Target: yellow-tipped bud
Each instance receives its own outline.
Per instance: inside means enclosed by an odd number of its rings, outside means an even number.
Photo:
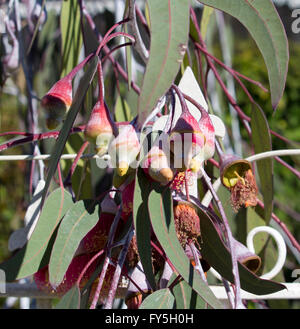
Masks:
[[[126,175],[127,171],[128,173],[129,166],[127,162],[123,161],[121,161],[118,166],[117,169],[117,171],[118,175],[122,177],[122,176]]]
[[[201,168],[202,162],[198,160],[195,158],[193,158],[190,163],[190,169],[193,173],[197,173],[200,169]]]

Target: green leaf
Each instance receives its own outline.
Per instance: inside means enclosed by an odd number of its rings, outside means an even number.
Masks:
[[[142,126],[145,120],[157,103],[160,98],[167,92],[174,80],[177,74],[185,52],[185,48],[188,42],[189,20],[189,10],[190,0],[175,1],[167,0],[163,1],[159,0],[148,0],[151,24],[150,27],[151,40],[150,44],[149,57],[147,64],[141,91],[138,102],[138,126]]]
[[[203,300],[190,286],[187,282],[181,279],[180,279],[171,290],[175,298],[175,308],[178,309],[204,309],[206,304]],[[169,281],[168,287],[169,286],[170,288],[170,283],[172,284],[173,281],[177,278],[177,274],[175,273],[174,272]]]
[[[43,267],[48,264],[49,259],[55,235],[55,231],[61,219],[73,204],[72,197],[66,190],[62,190],[58,188],[50,194],[46,200],[37,224],[27,244],[21,249],[10,259],[0,265],[0,268],[6,272],[6,281],[13,281],[17,279],[23,278],[33,274]]]
[[[138,249],[139,255],[146,277],[154,291],[156,288],[156,283],[155,278],[152,267],[152,256],[150,240],[151,236],[151,226],[149,214],[148,209],[148,201],[149,195],[153,187],[150,180],[146,178],[141,168],[139,168],[136,175],[135,184],[133,204],[133,217],[135,230]]]
[[[156,291],[150,295],[145,298],[145,299],[139,308],[140,309],[172,309],[174,304],[174,297],[171,292],[170,289],[166,288],[165,289],[161,289]]]
[[[133,119],[130,108],[126,100],[124,99],[120,96],[118,96],[115,106],[115,111],[114,109],[115,117],[116,121],[119,122],[130,121]]]
[[[71,71],[78,63],[78,58],[82,43],[81,27],[80,22],[80,8],[78,0],[70,0],[68,1],[63,1],[61,10],[60,19],[61,34],[62,46],[62,66],[61,77],[63,77]]]
[[[55,307],[55,309],[79,309],[80,307],[80,291],[76,284],[60,299],[60,300],[58,304]]]
[[[190,262],[179,242],[177,236],[175,229],[173,213],[173,207],[170,190],[166,189],[163,193],[155,191],[150,192],[148,207],[151,221],[154,232],[163,249],[173,265],[186,282],[213,308],[223,308],[223,306],[215,296],[205,282],[203,281]]]
[[[71,129],[73,125],[77,115],[80,109],[86,93],[93,79],[97,67],[98,59],[97,57],[93,57],[90,61],[90,63],[84,75],[81,79],[75,95],[71,106],[69,110],[65,121],[61,129],[53,150],[49,161],[48,172],[45,185],[43,192],[42,203],[43,204],[45,198],[53,176],[54,175],[61,155],[65,147]]]
[[[282,23],[274,5],[270,0],[198,0],[199,2],[223,11],[239,20],[248,30],[252,36],[261,52],[268,70],[271,94],[273,108],[276,108],[283,94],[285,86],[288,67],[289,56],[288,43],[287,37]]]
[[[209,22],[210,22],[211,15],[214,13],[214,9],[210,7],[206,6],[204,6],[203,13],[202,13],[200,29],[203,40],[205,40],[206,36],[206,34]]]
[[[268,122],[264,114],[262,109],[257,105],[253,104],[252,109],[251,121],[252,135],[252,139],[254,147],[255,153],[267,152],[272,150],[271,138],[270,133]],[[267,224],[268,224],[271,218],[273,207],[273,162],[272,158],[268,158],[257,161],[257,167],[260,180],[261,190],[263,196],[264,204],[264,217]]]
[[[81,200],[73,205],[66,213],[59,227],[55,242],[52,251],[49,264],[49,280],[52,286],[55,287],[59,285],[62,281],[66,272],[81,241],[84,237],[97,223],[99,219],[99,205],[96,205],[94,200]]]
[[[200,219],[200,223],[201,237],[198,241],[201,247],[201,253],[204,259],[223,277],[227,280],[233,283],[232,265],[230,252],[220,237],[219,233],[218,233],[208,212],[198,208],[198,212]],[[273,281],[261,279],[250,271],[243,265],[239,263],[238,266],[240,278],[241,286],[242,289],[254,294],[260,295],[269,294],[279,291],[285,288],[285,286]]]

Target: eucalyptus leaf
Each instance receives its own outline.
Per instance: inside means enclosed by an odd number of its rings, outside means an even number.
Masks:
[[[40,216],[33,232],[30,238],[23,248],[18,251],[14,256],[0,265],[0,269],[4,270],[6,274],[6,280],[10,282],[22,278],[26,277],[35,273],[40,269],[48,264],[57,228],[62,218],[73,203],[70,193],[65,190],[58,188],[50,194],[46,200]]]
[[[81,241],[84,237],[97,223],[99,219],[99,205],[92,200],[81,200],[73,205],[66,213],[59,227],[54,245],[52,251],[49,264],[49,280],[52,286],[55,287],[59,285],[62,281],[66,272]]]
[[[201,249],[201,253],[204,259],[223,277],[227,280],[233,283],[234,281],[232,270],[231,256],[229,250],[225,245],[217,230],[214,225],[213,221],[210,214],[202,209],[198,208],[198,212],[200,219],[201,238],[198,239]],[[241,287],[244,290],[254,294],[260,295],[269,294],[285,289],[285,286],[274,281],[261,279],[240,263],[238,263]]]
[[[274,5],[271,0],[225,0],[197,0],[205,5],[221,10],[239,20],[247,29],[255,41],[264,59],[268,70],[273,108],[276,109],[281,98],[285,87],[289,57],[288,40],[283,25]]]
[[[138,102],[138,126],[141,128],[144,122],[159,100],[167,91],[173,82],[179,70],[188,43],[189,21],[189,12],[190,0],[173,1],[169,0],[162,1],[160,0],[148,0],[149,13],[150,17],[150,34],[151,38],[149,54],[149,58],[146,66],[146,70]]]
[[[201,297],[206,302],[213,308],[223,308],[223,306],[197,272],[186,255],[178,240],[175,228],[173,213],[173,205],[171,197],[171,193],[169,189],[165,189],[162,191],[152,191],[149,196],[148,207],[153,230],[161,246],[175,268],[183,278]]]
[[[271,137],[268,122],[264,114],[262,109],[257,105],[252,104],[252,109],[251,121],[252,135],[252,139],[254,147],[255,153],[260,153],[269,151],[273,150],[272,149]],[[273,207],[273,162],[272,158],[266,158],[262,159],[256,163],[260,180],[261,189],[263,197],[264,203],[264,214],[265,222],[268,224],[271,218]]]
[[[142,304],[140,305],[139,309],[172,309],[174,304],[174,297],[171,292],[170,289],[166,288],[158,290],[146,297]]]
[[[58,304],[55,307],[55,309],[79,309],[80,307],[80,291],[76,284],[60,299],[60,300]]]
[[[182,279],[181,279],[171,288],[173,289],[170,288],[175,298],[175,308],[178,309],[204,309],[206,305],[206,304],[203,300],[191,287],[187,282]],[[177,273],[173,273],[173,274],[170,279],[169,282],[168,286],[171,287],[170,286],[177,277]]]
[[[151,236],[151,226],[148,208],[148,201],[149,195],[153,187],[150,180],[146,178],[141,168],[138,168],[136,176],[134,193],[133,206],[133,217],[135,230],[138,249],[141,262],[147,279],[154,290],[156,289],[156,285],[155,278],[152,267],[152,257],[150,240]]]
[[[81,27],[80,22],[80,8],[78,0],[70,0],[68,1],[63,1],[62,4],[60,16],[61,39],[62,41],[62,66],[61,77],[63,77],[71,71],[78,63],[78,58],[82,43]]]

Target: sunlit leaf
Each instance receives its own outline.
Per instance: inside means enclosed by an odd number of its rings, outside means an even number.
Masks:
[[[140,309],[172,309],[174,304],[174,297],[171,292],[170,289],[166,288],[165,289],[161,289],[153,293],[145,298],[145,299],[139,308]]]
[[[173,206],[171,198],[171,194],[169,189],[165,189],[164,193],[155,191],[150,192],[148,205],[151,222],[155,234],[160,244],[173,265],[186,282],[213,308],[223,308],[222,304],[217,299],[214,295],[211,290],[196,271],[185,254],[178,240],[175,229],[173,213]]]
[[[61,39],[62,41],[62,65],[61,78],[67,74],[78,64],[78,60],[79,54],[81,48],[82,40],[80,21],[80,8],[78,0],[71,0],[67,1],[63,1],[60,16]]]
[[[288,67],[289,56],[288,43],[286,34],[283,25],[272,1],[268,0],[225,0],[198,0],[199,2],[223,11],[239,20],[249,31],[256,43],[265,61],[268,70],[273,108],[276,109],[284,91]]]
[[[81,241],[84,237],[97,223],[99,219],[99,205],[95,204],[95,201],[91,200],[81,200],[73,205],[66,213],[59,227],[54,245],[51,254],[49,265],[49,280],[52,286],[58,286],[62,281],[66,272]]]
[[[200,223],[201,237],[198,241],[201,247],[201,253],[204,259],[223,277],[227,280],[233,283],[234,281],[232,270],[232,264],[230,252],[224,243],[214,225],[211,217],[208,212],[198,208],[198,212],[200,219]],[[241,286],[242,289],[254,294],[261,295],[273,293],[281,290],[285,288],[285,286],[274,281],[261,279],[250,271],[243,265],[239,262],[238,266],[240,278]]]
[[[4,270],[6,274],[6,280],[11,281],[25,277],[26,277],[35,273],[41,268],[48,264],[49,259],[55,236],[56,229],[62,218],[73,203],[70,193],[65,190],[58,188],[50,194],[46,200],[40,216],[35,228],[27,244],[21,249],[10,259],[0,265],[0,268]]]
[[[189,22],[189,0],[174,1],[168,0],[163,1],[157,0],[149,0],[148,2],[150,19],[151,23],[150,29],[151,39],[149,54],[149,58],[147,64],[141,91],[138,102],[138,124],[140,128],[151,111],[156,105],[158,101],[166,92],[169,89],[177,74],[184,55],[188,40]]]
[[[255,153],[260,153],[270,151],[272,150],[271,138],[270,133],[268,122],[264,114],[262,109],[257,105],[253,105],[252,108],[251,122],[252,134],[252,139],[254,147]],[[263,197],[264,203],[264,216],[266,223],[269,223],[272,214],[273,208],[273,162],[272,158],[266,158],[256,162],[257,167],[260,180],[260,186]]]

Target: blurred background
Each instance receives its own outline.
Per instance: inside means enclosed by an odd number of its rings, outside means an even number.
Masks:
[[[274,114],[270,100],[270,95],[256,86],[245,81],[247,87],[258,104],[262,107],[272,130],[284,136],[293,142],[286,143],[272,135],[273,150],[300,147],[300,61],[300,22],[295,21],[300,17],[300,5],[299,0],[274,1],[285,28],[289,40],[290,60],[285,92],[277,110]],[[268,79],[267,70],[260,52],[249,34],[239,22],[226,15],[218,14],[211,17],[207,32],[206,40],[209,51],[241,73],[262,83],[268,89]],[[0,263],[12,255],[8,248],[8,240],[12,232],[24,225],[24,216],[31,198],[30,175],[32,169],[30,161],[0,161]],[[61,1],[46,0],[47,18],[38,33],[27,58],[36,102],[40,99],[59,78],[61,73],[61,54],[60,19]],[[7,50],[12,44],[5,31],[0,29],[0,132],[17,131],[28,131],[28,91],[22,65],[10,72],[8,78],[3,78],[3,61]],[[300,239],[300,204],[299,200],[300,180],[286,168],[274,160],[274,212],[286,225],[298,242]],[[228,135],[224,142],[227,150],[243,156],[248,155],[249,143],[246,131],[232,115],[226,99],[213,77],[209,76],[210,97],[213,108],[223,119],[226,123]],[[124,0],[107,0],[97,1],[86,1],[87,10],[93,17],[102,36],[112,24],[122,18],[124,7]],[[248,116],[251,112],[251,108],[247,97],[238,85],[230,85],[230,78],[220,70],[232,93],[236,98],[238,103]],[[27,1],[22,1],[19,6],[22,19],[22,33],[25,49],[29,47],[33,30],[27,20]],[[289,250],[284,270],[279,280],[290,282],[295,280],[291,275],[293,270],[299,267],[300,258]],[[114,73],[106,73],[106,99],[110,108],[117,107]],[[125,81],[121,81],[119,87],[122,95],[128,104],[130,111],[127,119],[134,116],[137,98],[133,91],[128,91]],[[31,154],[33,150],[29,143],[20,147],[15,147],[0,153],[4,155]],[[95,49],[96,41],[91,30],[85,28],[86,55]],[[134,63],[136,71],[134,78],[138,85],[142,81],[143,69],[138,57]],[[278,301],[273,306],[277,308],[299,308],[299,302]],[[300,170],[300,157],[285,157],[284,160],[293,168]],[[102,184],[109,184],[111,178],[100,176],[94,181],[95,189]],[[40,144],[42,153],[48,153],[53,144],[50,140]],[[36,133],[46,131],[44,120],[39,117]],[[1,0],[0,8],[6,14],[10,2]],[[202,14],[202,6],[193,1],[200,19]],[[12,136],[1,136],[0,145],[9,140]],[[115,56],[122,62],[124,55],[121,51]],[[82,124],[84,113],[84,107],[82,116],[77,121]],[[81,48],[79,56],[84,57],[84,52]],[[144,1],[137,1],[142,9]],[[92,106],[91,102],[87,101],[85,106]],[[0,304],[5,307],[3,299],[0,299]],[[20,307],[16,304],[12,307]],[[272,307],[271,301],[268,306]]]

